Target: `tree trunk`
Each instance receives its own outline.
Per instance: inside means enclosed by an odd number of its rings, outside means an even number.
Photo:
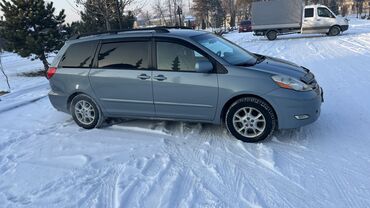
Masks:
[[[43,62],[44,68],[44,72],[46,77],[47,70],[49,69],[49,64],[44,53],[42,53],[39,57],[39,59]]]
[[[235,27],[236,21],[236,13],[234,12],[232,12],[230,16],[231,16],[230,19],[230,23],[229,21],[230,27]]]

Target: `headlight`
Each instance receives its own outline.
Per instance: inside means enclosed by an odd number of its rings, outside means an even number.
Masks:
[[[272,77],[273,81],[280,87],[285,89],[289,89],[299,91],[309,91],[314,90],[310,86],[306,84],[301,81],[291,77],[287,76],[280,75],[276,75]]]

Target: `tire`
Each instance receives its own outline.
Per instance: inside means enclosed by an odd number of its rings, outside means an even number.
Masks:
[[[334,26],[330,28],[328,35],[331,36],[336,36],[340,34],[341,30],[338,26]]]
[[[277,125],[277,120],[274,112],[272,108],[269,104],[262,100],[257,98],[251,97],[246,97],[238,100],[230,106],[226,115],[225,122],[227,128],[230,133],[236,138],[244,142],[253,143],[261,141],[266,139],[270,137],[273,133]],[[253,134],[255,135],[248,135]]]
[[[266,35],[266,36],[268,39],[268,40],[272,41],[277,39],[277,32],[273,30],[269,31]]]
[[[104,120],[104,118],[101,112],[100,108],[94,100],[88,96],[83,94],[80,94],[73,98],[71,102],[70,109],[71,114],[73,118],[77,125],[85,129],[91,129],[100,127],[102,123]]]

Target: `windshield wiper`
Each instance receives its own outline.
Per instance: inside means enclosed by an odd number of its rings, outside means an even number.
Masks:
[[[256,55],[259,57],[257,57],[255,65],[260,63],[264,61],[266,58],[266,56],[260,55]]]

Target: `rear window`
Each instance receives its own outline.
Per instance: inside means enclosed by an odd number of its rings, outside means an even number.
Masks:
[[[149,42],[116,42],[114,43],[108,43],[102,44],[99,54],[98,59],[98,68],[123,69],[148,69],[149,57]]]
[[[240,25],[246,26],[251,25],[251,22],[249,21],[241,21]]]
[[[77,43],[70,46],[66,51],[61,60],[59,64],[59,67],[66,68],[89,68],[91,67],[94,54],[97,45],[97,41],[91,41],[87,42]]]
[[[312,8],[308,8],[306,9],[305,10],[305,18],[315,17],[314,16],[314,9]]]

